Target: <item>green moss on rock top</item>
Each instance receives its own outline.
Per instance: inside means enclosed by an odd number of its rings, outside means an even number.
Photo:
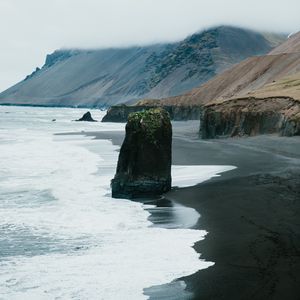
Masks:
[[[171,163],[172,127],[168,112],[161,108],[154,108],[148,110],[132,113],[128,116],[128,121],[126,127],[126,135],[120,151],[116,174],[111,183],[112,191],[112,196],[116,198],[128,198],[147,197],[155,195],[160,195],[171,189]]]
[[[169,113],[165,110],[161,108],[153,108],[151,109],[142,111],[129,114],[128,119],[128,126],[134,129],[135,130],[142,130],[145,135],[151,140],[155,143],[155,133],[160,129],[165,127],[170,127],[170,118]]]

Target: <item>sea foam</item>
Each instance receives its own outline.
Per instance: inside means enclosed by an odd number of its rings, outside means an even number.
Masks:
[[[0,177],[0,254],[0,290],[0,298],[9,299],[148,299],[143,293],[143,289],[150,286],[168,283],[177,278],[191,274],[199,270],[213,265],[213,263],[202,260],[192,247],[195,242],[204,238],[206,231],[186,229],[170,229],[154,227],[148,219],[149,215],[142,203],[110,198],[110,179],[114,176],[119,149],[107,140],[95,140],[80,135],[57,136],[55,132],[114,130],[124,130],[124,124],[99,123],[85,124],[69,121],[81,115],[84,110],[10,107],[0,107],[1,118],[0,129],[1,166]],[[195,184],[212,176],[225,169],[194,166],[193,172],[190,167],[180,166],[173,168],[174,184],[181,186]],[[98,111],[92,111],[93,116],[100,117],[104,114]],[[57,122],[50,122],[51,118],[56,118]],[[197,178],[190,176],[191,171]]]

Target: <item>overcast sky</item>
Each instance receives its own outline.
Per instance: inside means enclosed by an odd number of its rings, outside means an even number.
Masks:
[[[37,66],[43,66],[46,54],[53,52],[56,48],[71,47],[88,48],[116,46],[126,46],[136,44],[146,44],[157,42],[178,40],[196,31],[220,24],[235,25],[261,30],[284,32],[300,31],[300,0],[158,0],[19,0],[0,0],[0,31],[1,41],[0,70],[0,91],[5,89],[22,79]]]

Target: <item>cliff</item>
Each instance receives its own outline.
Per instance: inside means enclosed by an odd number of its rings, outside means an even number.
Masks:
[[[252,136],[260,134],[278,134],[282,136],[289,136],[300,135],[300,102],[292,98],[287,97],[283,98],[246,98],[230,100],[219,103],[206,106],[201,116],[200,125],[200,135],[202,139],[219,138],[241,136]]]
[[[103,117],[102,122],[126,122],[130,114],[134,112],[138,112],[147,110],[153,108],[157,107],[161,107],[169,113],[170,119],[176,121],[199,120],[202,109],[200,106],[168,106],[146,105],[142,105],[138,104],[133,106],[123,105],[119,105],[110,107],[107,112],[105,116]]]
[[[141,112],[130,114],[126,126],[126,135],[120,151],[116,174],[111,183],[112,191],[112,196],[116,198],[128,198],[147,197],[161,194],[171,189],[171,156],[172,134],[172,128],[169,116],[167,112],[160,108],[156,108]]]
[[[31,74],[24,80],[0,94],[0,103],[15,104],[61,106],[100,107],[129,102],[145,98],[160,98],[178,95],[202,84],[221,72],[244,59],[250,56],[264,54],[286,38],[281,35],[275,35],[276,41],[268,35],[248,30],[225,26],[221,26],[194,34],[181,41],[174,43],[153,45],[142,47],[137,47],[91,50],[58,50],[47,56],[44,66]]]
[[[179,96],[159,100],[142,100],[139,105],[153,105],[172,106],[182,109],[188,106],[200,106],[200,137],[205,138],[211,138],[241,136],[250,136],[260,134],[277,134],[287,136],[299,135],[299,123],[300,117],[299,113],[300,91],[300,33],[297,33],[267,55],[249,58],[220,74],[198,88]]]

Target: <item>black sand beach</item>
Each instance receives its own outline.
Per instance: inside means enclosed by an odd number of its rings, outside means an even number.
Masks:
[[[188,165],[235,165],[237,169],[224,173],[220,176],[193,187],[174,189],[164,196],[168,199],[195,209],[202,215],[194,228],[208,230],[208,234],[204,240],[196,243],[195,247],[203,259],[215,262],[214,266],[182,279],[186,283],[189,299],[300,299],[300,137],[286,138],[271,136],[204,141],[197,138],[198,122],[175,123],[173,125],[173,164]],[[160,288],[155,287],[145,290],[145,294],[150,295],[151,299],[181,299],[179,295],[174,298],[171,284]],[[121,144],[124,133],[109,132],[87,133],[98,138],[110,139],[116,144]]]
[[[170,199],[195,208],[201,215],[196,228],[205,229],[209,232],[205,240],[196,244],[195,249],[201,253],[204,259],[215,262],[215,266],[197,273],[184,279],[189,290],[193,291],[196,299],[300,299],[300,224],[299,220],[300,206],[300,139],[282,139],[279,148],[277,137],[262,137],[240,140],[215,141],[211,147],[220,148],[218,154],[208,146],[209,152],[204,151],[206,147],[202,145],[198,160],[199,164],[211,163],[234,164],[238,169],[224,174],[220,177],[211,180],[194,187],[172,191],[166,196]],[[298,159],[295,152],[298,148]],[[209,153],[208,157],[202,152]],[[249,150],[248,143],[252,144]]]

